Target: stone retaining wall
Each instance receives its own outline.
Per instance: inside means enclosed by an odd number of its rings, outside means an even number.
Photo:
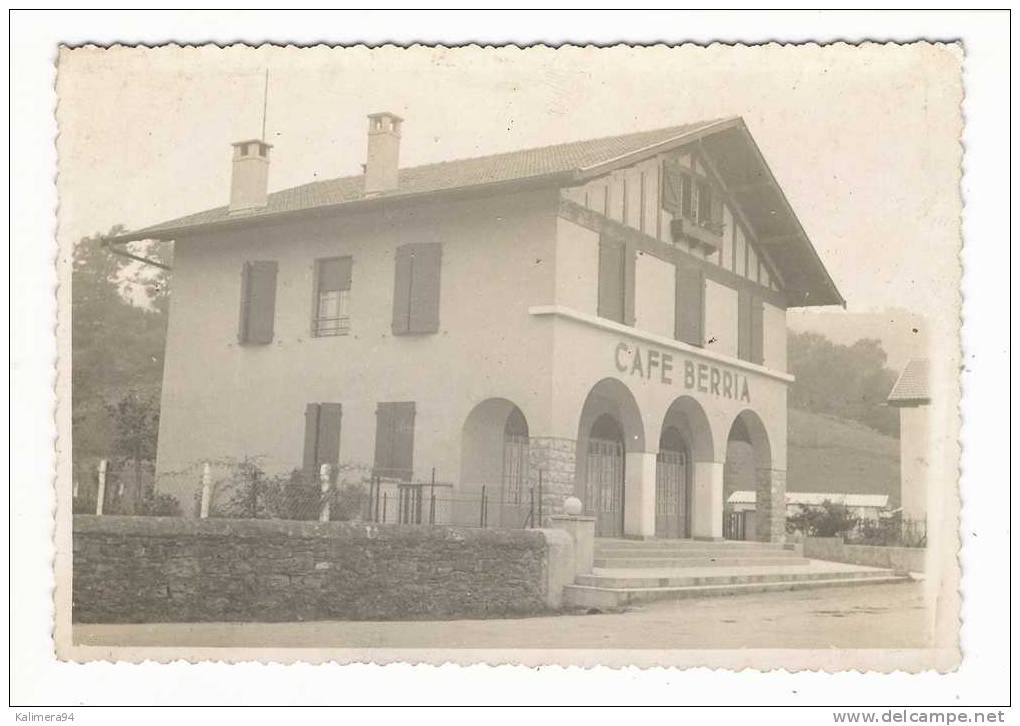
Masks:
[[[912,548],[845,544],[841,537],[806,537],[803,541],[803,553],[805,557],[876,567],[892,569],[901,572],[924,572],[926,552],[925,548]]]
[[[563,587],[573,576],[572,541],[564,532],[544,530],[499,530],[335,522],[75,516],[73,534],[73,621],[90,622],[294,621],[324,619],[406,619],[532,615],[558,606]]]

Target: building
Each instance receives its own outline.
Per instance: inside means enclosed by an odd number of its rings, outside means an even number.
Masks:
[[[786,516],[796,515],[802,508],[820,508],[826,502],[845,506],[852,517],[863,521],[878,522],[883,512],[887,512],[889,507],[889,495],[876,494],[834,493],[807,492],[785,492]],[[749,490],[739,490],[732,493],[727,499],[727,516],[725,532],[729,538],[756,540],[756,507],[757,492]]]
[[[928,468],[929,422],[931,398],[929,391],[929,362],[925,359],[911,359],[906,365],[894,385],[887,399],[888,405],[899,408],[900,424],[900,476],[901,506],[904,519],[919,522],[926,520],[928,499]]]
[[[190,503],[197,478],[174,475],[207,458],[258,456],[268,470],[315,469],[321,464],[362,464],[390,480],[428,480],[432,471],[456,490],[485,485],[503,501],[516,501],[541,478],[546,513],[554,510],[576,493],[604,536],[721,538],[723,530],[724,468],[734,446],[749,452],[755,464],[739,487],[757,491],[762,540],[784,537],[787,373],[785,310],[844,302],[740,117],[404,169],[398,167],[402,119],[385,112],[369,116],[365,175],[322,181],[268,194],[271,145],[257,139],[234,144],[230,204],[110,239],[114,248],[134,240],[172,240],[175,244],[157,468],[160,488]]]

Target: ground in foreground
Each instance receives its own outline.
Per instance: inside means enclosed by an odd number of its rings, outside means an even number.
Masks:
[[[73,640],[76,645],[93,646],[388,648],[595,649],[860,648],[900,649],[930,647],[921,582],[707,598],[635,607],[625,612],[584,615],[562,615],[515,619],[434,621],[367,622],[333,621],[293,623],[231,623],[74,625]]]

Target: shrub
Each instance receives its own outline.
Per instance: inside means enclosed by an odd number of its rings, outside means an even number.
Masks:
[[[845,505],[835,503],[829,500],[824,500],[820,506],[806,505],[798,505],[800,511],[787,518],[787,532],[792,533],[800,532],[808,536],[827,537],[839,536],[856,528],[859,523],[859,519],[853,516]]]

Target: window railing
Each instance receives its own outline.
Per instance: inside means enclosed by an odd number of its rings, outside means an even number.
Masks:
[[[321,337],[340,336],[349,334],[350,316],[341,316],[339,317],[326,317],[314,318],[312,326],[314,337]]]

